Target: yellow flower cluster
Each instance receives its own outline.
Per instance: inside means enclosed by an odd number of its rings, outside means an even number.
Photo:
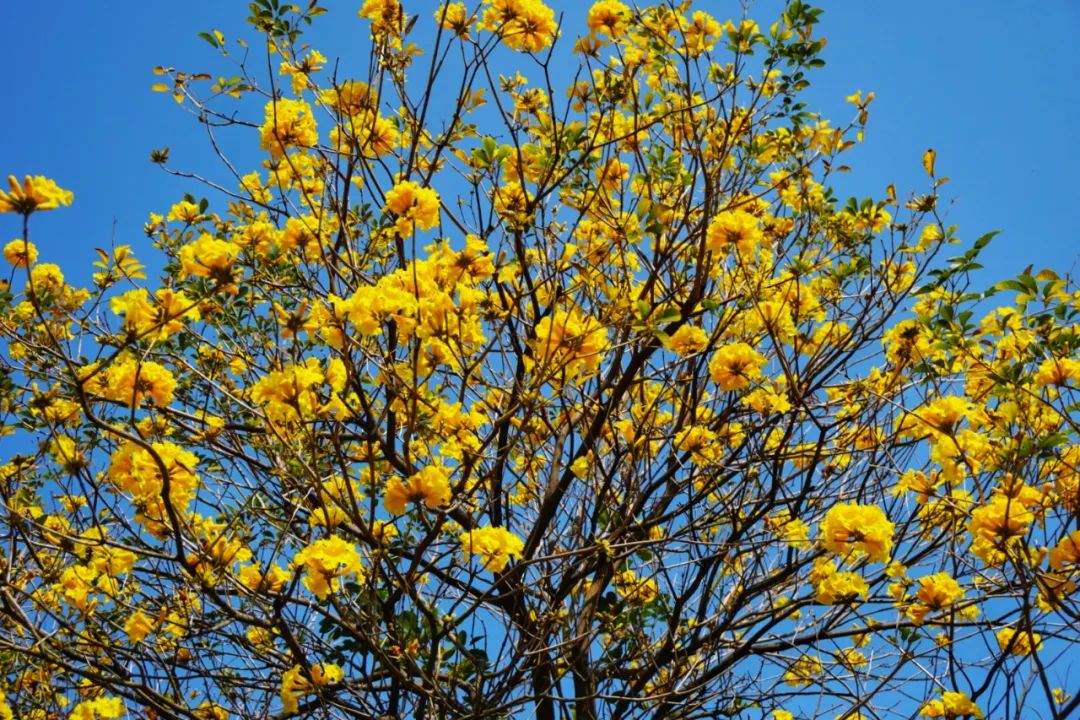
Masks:
[[[706,247],[713,252],[728,252],[734,249],[743,260],[751,258],[764,239],[757,217],[745,210],[738,209],[724,211],[715,216],[706,229]]]
[[[718,434],[704,426],[692,425],[676,433],[674,441],[676,450],[691,453],[691,462],[700,467],[705,467],[715,463],[723,456],[724,446],[719,440]]]
[[[398,183],[386,193],[383,210],[396,216],[395,230],[400,237],[409,237],[416,229],[428,230],[439,224],[440,202],[438,193],[432,188],[424,187],[414,181],[404,181]]]
[[[167,513],[162,496],[163,481],[159,464],[165,468],[169,482],[169,503],[178,514],[183,514],[195,496],[199,483],[199,478],[195,471],[199,461],[194,454],[171,442],[152,442],[146,447],[131,443],[124,443],[112,454],[107,477],[114,486],[130,495],[137,509],[135,519],[160,538],[168,533]]]
[[[241,250],[240,246],[231,242],[216,238],[207,233],[203,233],[193,242],[185,245],[179,249],[179,258],[182,270],[181,280],[191,276],[207,278],[226,291],[235,290],[232,268]]]
[[[156,631],[157,625],[155,620],[147,615],[141,610],[137,610],[127,618],[124,624],[124,628],[125,632],[128,636],[130,642],[134,645],[142,642],[147,636]]]
[[[619,0],[599,0],[592,5],[587,14],[586,22],[590,30],[594,33],[605,35],[613,39],[619,38],[626,32],[628,24],[632,16],[630,8]]]
[[[1034,651],[1042,651],[1042,640],[1039,634],[1007,627],[997,632],[995,637],[1002,652],[1008,652],[1016,656],[1029,656]]]
[[[260,139],[262,148],[270,153],[273,158],[282,158],[289,148],[310,148],[316,146],[318,142],[317,125],[310,106],[306,101],[284,98],[268,102],[265,108],[265,122],[260,128]]]
[[[627,569],[615,574],[613,581],[617,594],[632,606],[644,606],[653,602],[658,597],[658,587],[656,581],[650,578],[641,578],[632,569]]]
[[[542,369],[545,375],[553,374],[570,378],[580,375],[590,375],[596,372],[609,345],[607,329],[597,320],[574,308],[569,311],[558,310],[552,315],[546,316],[537,323],[535,330],[536,337],[531,343],[534,364]]]
[[[540,0],[485,0],[485,9],[478,28],[498,33],[504,44],[514,50],[529,52],[539,52],[551,44],[557,31],[557,25],[553,11]]]
[[[978,720],[983,719],[983,714],[979,707],[964,693],[955,691],[943,691],[941,698],[928,701],[920,710],[920,715],[929,718],[942,718],[946,720],[956,720],[969,717]]]
[[[1075,530],[1061,539],[1056,546],[1050,549],[1049,554],[1050,567],[1055,570],[1060,570],[1067,567],[1080,565],[1080,530]]]
[[[145,400],[150,399],[157,407],[164,407],[172,403],[177,382],[173,375],[167,368],[153,361],[141,361],[132,356],[125,354],[119,357],[109,366],[103,370],[99,369],[96,364],[82,368],[80,374],[86,391],[109,400],[122,403],[131,408],[141,407]]]
[[[670,336],[668,347],[680,356],[685,356],[695,354],[705,349],[708,343],[708,335],[702,328],[691,325],[683,325]]]
[[[325,411],[337,405],[332,401],[336,394],[331,388],[331,401],[325,404],[320,402],[318,388],[330,379],[333,362],[328,363],[327,371],[323,370],[317,358],[308,358],[301,364],[290,365],[280,370],[271,372],[258,380],[249,390],[250,399],[262,407],[269,422],[282,431],[292,429],[296,424],[312,421]]]
[[[988,504],[978,507],[972,511],[968,529],[973,538],[972,552],[987,564],[998,564],[1004,559],[1006,551],[1026,535],[1030,524],[1035,520],[1035,515],[1030,508],[1037,503],[1030,497],[1012,497],[1002,491],[995,491]]]
[[[947,573],[941,572],[922,577],[918,582],[919,586],[916,592],[916,603],[906,609],[905,614],[917,624],[921,624],[927,615],[935,611],[940,611],[951,607],[964,596],[965,591],[955,579]]]
[[[137,559],[136,553],[103,543],[104,537],[102,533],[91,530],[80,537],[92,546],[86,562],[67,566],[60,574],[58,580],[52,585],[50,596],[63,601],[86,615],[94,613],[97,600],[91,595],[99,593],[112,600],[121,592],[120,577],[132,571]],[[63,518],[54,518],[61,523],[51,523],[48,518],[45,525],[53,525],[58,531],[63,523]],[[70,532],[65,526],[64,531]]]
[[[471,24],[476,20],[476,16],[470,15],[463,2],[451,2],[442,4],[435,12],[434,16],[441,28],[452,30],[459,38],[468,39]]]
[[[114,697],[99,697],[84,701],[77,704],[68,716],[68,720],[113,720],[124,715],[126,710],[122,699]]]
[[[1080,384],[1080,359],[1072,358],[1050,358],[1041,363],[1033,378],[1037,386]]]
[[[400,342],[416,337],[422,341],[423,353],[419,359],[418,371],[424,373],[433,365],[459,366],[461,357],[469,357],[485,340],[479,309],[487,294],[475,285],[494,273],[492,258],[482,240],[470,234],[463,252],[454,252],[446,242],[434,248],[429,257],[411,263],[406,267],[384,276],[374,285],[362,285],[349,298],[329,297],[330,307],[318,307],[311,315],[326,343],[342,348],[347,329],[353,339],[379,336],[386,321],[394,321]]]
[[[384,506],[388,512],[397,515],[404,513],[410,502],[423,502],[430,510],[449,504],[451,493],[448,471],[440,465],[432,464],[423,468],[403,481],[398,477],[393,477],[387,482],[384,492]]]
[[[887,518],[881,508],[875,505],[865,505],[844,503],[833,506],[827,513],[820,526],[820,540],[823,547],[827,550],[846,559],[855,559],[864,555],[872,561],[881,562],[888,562],[893,542],[894,525]]]
[[[45,210],[54,209],[60,206],[70,206],[73,201],[73,193],[59,187],[53,180],[40,176],[25,176],[22,184],[13,176],[8,176],[10,191],[0,190],[0,212],[13,212],[26,215],[38,210]]]
[[[339,591],[341,579],[344,575],[355,574],[357,583],[362,583],[366,577],[359,554],[354,546],[336,535],[316,541],[295,554],[291,567],[304,569],[303,584],[321,600],[326,598],[329,593]]]
[[[237,571],[237,578],[241,584],[254,592],[261,592],[276,593],[280,591],[293,575],[290,571],[275,564],[262,572],[257,565],[244,565]]]
[[[745,342],[735,342],[720,347],[709,361],[710,378],[726,391],[742,390],[761,377],[766,358]]]
[[[524,549],[524,544],[519,537],[502,527],[487,526],[474,529],[460,535],[460,540],[464,556],[477,555],[481,557],[485,569],[493,573],[502,572],[511,558],[520,558]]]
[[[342,668],[335,663],[319,663],[311,666],[309,671],[305,673],[300,665],[296,665],[283,673],[280,694],[283,713],[287,715],[295,713],[300,709],[298,703],[300,697],[316,692],[320,688],[337,684],[343,681],[344,675]]]
[[[406,18],[399,0],[365,0],[359,11],[358,16],[371,22],[371,36],[378,40],[389,40],[392,44],[396,40],[398,44]]]
[[[398,132],[391,120],[379,114],[374,92],[364,83],[350,80],[320,94],[321,102],[334,110],[339,117],[339,124],[332,128],[329,136],[330,141],[338,152],[346,152],[365,158],[377,157],[390,153],[399,138]]]
[[[824,670],[820,658],[810,655],[803,655],[788,668],[784,675],[785,684],[794,687],[807,687],[816,681]]]
[[[155,339],[162,340],[183,330],[185,320],[198,321],[201,317],[198,303],[189,298],[183,290],[174,290],[170,288],[160,288],[154,294],[155,303],[150,302],[147,290],[141,288],[128,291],[111,299],[109,305],[111,311],[124,317],[124,328],[127,333],[137,338],[144,338],[151,336]]]
[[[3,249],[3,256],[10,264],[17,268],[24,268],[28,267],[36,262],[38,257],[38,252],[36,247],[31,243],[22,239],[15,239],[6,244]]]
[[[865,599],[869,591],[869,586],[863,577],[856,572],[839,571],[835,563],[827,558],[820,558],[816,562],[810,577],[815,589],[817,602],[827,605],[853,601],[860,596]]]

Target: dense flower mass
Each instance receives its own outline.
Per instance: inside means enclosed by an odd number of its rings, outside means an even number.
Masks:
[[[33,244],[21,239],[16,239],[6,244],[3,249],[4,258],[12,265],[18,268],[24,268],[28,267],[36,262],[38,257],[38,253],[37,249]]]
[[[285,98],[267,103],[265,110],[265,120],[260,130],[261,146],[276,158],[280,158],[291,148],[303,148],[315,146],[318,142],[317,125],[310,106],[304,101]]]
[[[888,562],[893,544],[894,524],[889,521],[880,507],[873,505],[850,504],[842,503],[834,506],[827,512],[820,526],[821,545],[827,550],[844,558],[864,556],[873,562]]]
[[[740,5],[695,0],[590,0],[575,13],[553,0],[361,0],[339,18],[346,57],[327,53],[323,2],[250,1],[248,31],[210,30],[199,36],[215,53],[197,73],[161,65],[158,84],[204,124],[219,164],[206,169],[178,166],[163,142],[150,158],[186,188],[147,217],[144,242],[88,249],[92,267],[65,265],[66,239],[49,237],[36,212],[71,204],[71,193],[35,176],[0,192],[7,276],[0,280],[0,564],[0,720],[352,718],[461,717],[911,720],[1077,715],[1080,693],[1065,684],[1080,636],[1080,292],[1073,278],[1034,268],[985,289],[969,274],[989,236],[972,241],[944,221],[949,198],[932,150],[922,156],[925,183],[845,198],[834,185],[867,127],[873,92],[851,93],[852,116],[838,125],[819,115],[803,93],[822,63],[821,10],[793,0],[759,25]]]
[[[596,320],[574,309],[568,312],[559,310],[554,315],[542,318],[535,328],[535,339],[532,344],[535,353],[534,359],[546,373],[573,375],[595,372],[603,359],[603,353],[609,347],[608,331]]]
[[[557,29],[557,25],[554,11],[541,0],[485,0],[485,7],[478,27],[482,30],[487,30],[498,33],[504,43],[511,49],[536,53],[547,47],[553,42]]]
[[[504,528],[500,527],[481,527],[460,535],[463,552],[467,555],[477,555],[481,557],[485,568],[492,572],[502,572],[511,558],[520,558],[524,547],[522,540]]]
[[[444,467],[437,465],[429,465],[405,479],[394,477],[389,480],[384,491],[384,506],[388,512],[396,515],[404,513],[410,503],[422,503],[430,510],[446,505],[450,501],[451,493],[448,473]]]
[[[343,668],[333,663],[319,663],[311,666],[306,671],[298,664],[283,673],[280,692],[282,708],[285,713],[296,713],[299,708],[299,699],[305,695],[315,692],[322,688],[340,683],[344,677]]]
[[[750,257],[761,243],[764,237],[757,218],[746,210],[737,209],[722,212],[712,219],[707,229],[706,240],[708,248],[715,252],[726,252],[734,249],[741,257]]]
[[[341,588],[342,576],[353,575],[356,582],[363,583],[365,576],[360,557],[355,547],[339,537],[332,536],[316,541],[295,554],[293,561],[293,566],[304,570],[303,582],[305,587],[320,599],[324,599],[331,593],[336,592]]]
[[[711,379],[718,384],[720,388],[726,391],[737,391],[745,388],[762,376],[762,369],[766,363],[766,358],[747,343],[739,342],[721,346],[709,361],[709,371]]]
[[[413,181],[405,181],[397,184],[386,193],[384,209],[397,217],[394,229],[403,237],[411,235],[416,230],[430,230],[439,223],[439,197],[436,191],[430,188],[421,186]]]

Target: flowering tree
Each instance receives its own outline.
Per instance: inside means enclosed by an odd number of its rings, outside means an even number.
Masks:
[[[343,78],[301,34],[325,9],[255,0],[249,21],[264,38],[228,78],[159,67],[167,91],[217,134],[233,131],[264,152],[262,166],[208,182],[213,201],[187,196],[145,227],[165,266],[151,278],[129,245],[105,251],[88,288],[72,286],[32,231],[34,214],[73,203],[52,180],[31,176],[0,193],[0,210],[23,216],[23,236],[2,249],[13,270],[1,303],[0,406],[10,451],[0,471],[4,571],[0,594],[0,716],[42,719],[338,717],[359,718],[895,718],[1070,717],[1080,704],[1064,673],[1076,651],[1080,565],[1079,294],[1055,273],[1024,274],[985,293],[970,292],[967,277],[989,235],[945,261],[956,232],[940,217],[934,152],[923,157],[928,187],[916,194],[840,201],[828,184],[864,127],[873,95],[852,95],[853,121],[835,128],[799,101],[825,42],[815,34],[819,11],[793,0],[767,29],[748,19],[723,22],[684,2],[634,8],[617,0],[596,1],[583,28],[563,27],[542,0],[485,0],[477,5],[365,0],[358,15],[371,29],[367,76]],[[229,61],[240,51],[217,30],[203,37]],[[171,173],[167,151],[152,157]]]

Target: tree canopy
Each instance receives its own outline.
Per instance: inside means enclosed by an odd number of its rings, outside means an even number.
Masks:
[[[931,149],[922,157],[926,187],[841,199],[833,188],[870,115],[873,93],[850,95],[851,118],[834,125],[801,99],[821,61],[820,9],[789,0],[778,18],[723,20],[688,2],[593,2],[584,27],[569,27],[541,0],[436,3],[364,0],[354,21],[370,28],[365,75],[347,76],[305,38],[327,9],[254,0],[246,38],[203,32],[213,73],[159,66],[157,86],[204,125],[221,165],[198,172],[173,166],[165,147],[150,156],[165,172],[191,178],[192,192],[148,218],[145,242],[103,248],[86,288],[68,282],[50,239],[32,232],[38,212],[77,212],[61,178],[11,177],[0,210],[22,216],[22,236],[2,248],[11,270],[0,297],[0,409],[6,452],[0,471],[0,717],[39,720],[327,718],[839,718],[1068,718],[1080,709],[1080,690],[1066,673],[1077,658],[1080,562],[1080,291],[1051,269],[974,289],[970,276],[993,232],[964,243],[939,209],[944,178]],[[240,141],[259,153],[257,165],[239,166],[225,149]],[[576,73],[555,72],[555,58],[572,58]]]

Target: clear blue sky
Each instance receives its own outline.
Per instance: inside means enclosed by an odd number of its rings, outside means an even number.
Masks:
[[[1080,205],[1080,188],[1073,171],[1080,166],[1080,99],[1076,91],[1080,74],[1080,3],[1070,0],[1019,3],[1002,0],[909,0],[901,4],[827,1],[822,33],[830,39],[824,55],[829,65],[816,76],[811,103],[838,123],[852,114],[841,98],[857,89],[877,92],[866,143],[850,158],[857,171],[843,194],[878,195],[889,181],[902,190],[925,186],[918,159],[927,147],[937,148],[939,170],[953,179],[944,191],[956,201],[950,216],[968,241],[993,228],[1004,231],[987,253],[987,279],[1004,277],[1031,263],[1067,271],[1077,262],[1078,244],[1072,215]],[[204,172],[217,169],[199,125],[166,95],[150,92],[154,64],[192,70],[221,69],[214,52],[194,33],[218,27],[231,38],[246,32],[246,2],[111,0],[107,2],[0,3],[0,38],[7,62],[2,94],[5,111],[0,122],[0,175],[45,174],[76,193],[74,208],[35,217],[33,235],[49,259],[62,255],[71,266],[91,259],[94,246],[108,246],[114,234],[118,243],[144,244],[141,228],[148,212],[166,209],[183,191],[201,192],[196,185],[169,178],[147,161],[151,148],[171,146],[174,166]],[[327,0],[332,13],[310,37],[318,47],[354,47],[367,31],[355,14],[359,1]],[[567,15],[567,35],[574,35],[588,2],[552,0],[551,4]],[[781,0],[761,0],[750,12],[765,27],[774,19]],[[732,0],[698,2],[721,18],[740,15],[740,4]],[[0,237],[4,242],[19,235],[17,217],[0,215]],[[433,0],[413,0],[411,6],[427,16],[435,6]]]

